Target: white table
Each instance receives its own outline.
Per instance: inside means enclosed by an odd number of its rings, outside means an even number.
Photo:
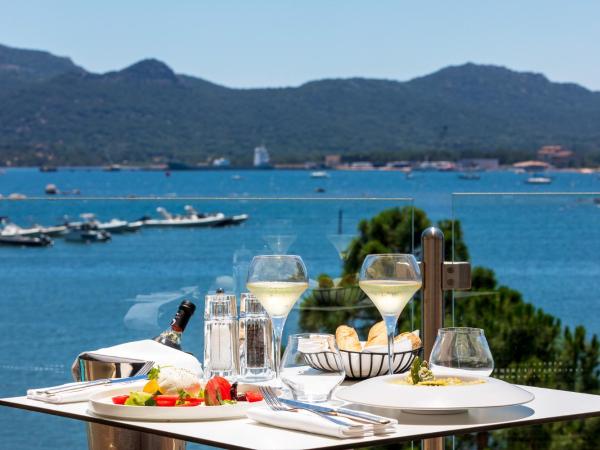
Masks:
[[[62,405],[54,405],[19,397],[0,399],[0,405],[65,417],[88,422],[92,422],[140,431],[212,446],[234,449],[271,449],[275,450],[298,449],[344,449],[370,445],[422,439],[426,438],[550,422],[600,416],[600,396],[532,387],[523,387],[535,394],[535,400],[528,404],[520,406],[472,410],[465,414],[445,415],[416,415],[399,412],[390,415],[391,410],[386,410],[387,415],[398,419],[397,431],[393,434],[359,439],[340,439],[264,426],[247,419],[201,422],[181,422],[177,423],[159,422],[124,421],[98,417],[87,413],[87,403],[77,403]]]

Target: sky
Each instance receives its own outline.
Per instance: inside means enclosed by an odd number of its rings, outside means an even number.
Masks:
[[[104,72],[123,68],[144,58],[153,57],[165,62],[177,72],[203,78],[230,87],[262,87],[295,86],[311,80],[326,78],[364,77],[405,80],[430,73],[447,66],[470,62],[499,65],[521,71],[541,72],[553,81],[574,82],[594,90],[600,90],[600,2],[596,0],[555,1],[523,0],[388,1],[320,0],[289,1],[285,0],[208,1],[190,0],[155,1],[123,0],[0,0],[0,43],[14,47],[41,49],[72,58],[74,62],[93,72]]]

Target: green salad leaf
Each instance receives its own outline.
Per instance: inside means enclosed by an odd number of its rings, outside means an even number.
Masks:
[[[132,391],[129,395],[128,399],[126,400],[125,405],[132,406],[154,406],[156,403],[153,397],[153,394],[144,392]]]

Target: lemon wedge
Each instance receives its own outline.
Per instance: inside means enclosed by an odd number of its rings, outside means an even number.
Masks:
[[[156,379],[151,379],[153,380],[150,380],[144,385],[143,392],[154,394],[155,392],[160,391],[160,388]]]

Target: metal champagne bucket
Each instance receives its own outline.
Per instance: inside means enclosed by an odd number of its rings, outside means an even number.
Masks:
[[[89,450],[185,450],[186,446],[185,441],[169,438],[147,433],[93,423],[87,423],[88,444]],[[102,360],[97,359],[91,354],[83,354],[78,357],[73,369],[74,378],[81,381],[105,378],[121,378],[134,375],[146,361],[127,360],[102,356]]]

